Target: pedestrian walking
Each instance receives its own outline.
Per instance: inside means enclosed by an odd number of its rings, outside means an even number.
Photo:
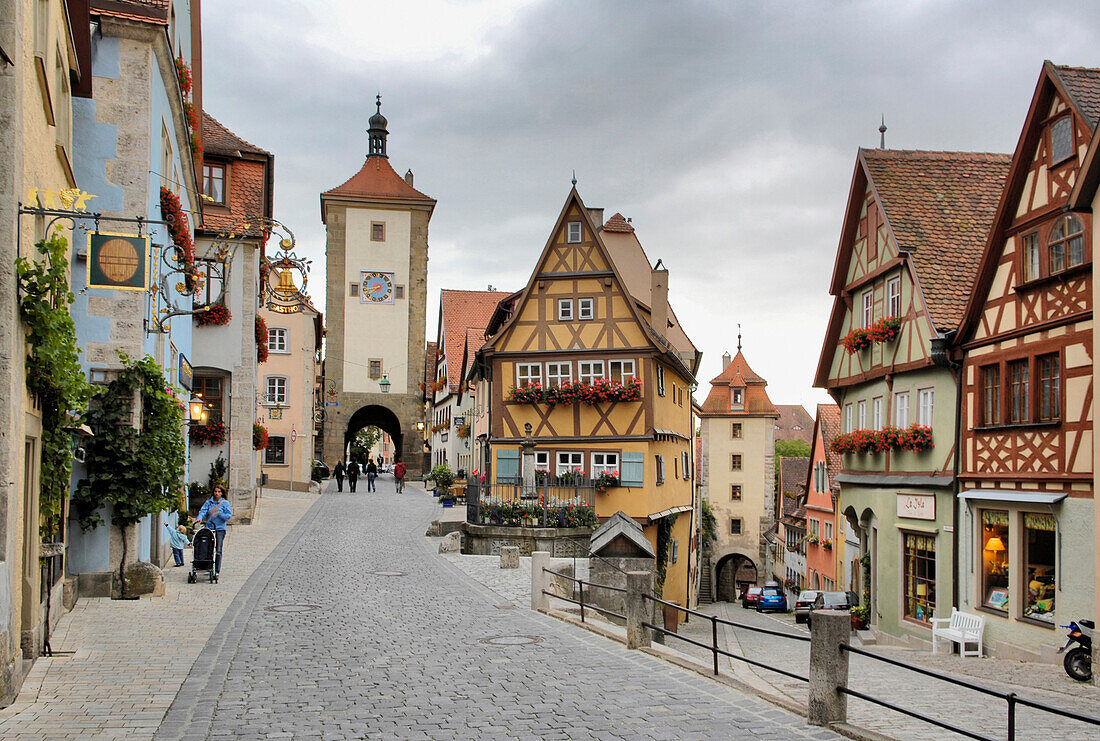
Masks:
[[[394,468],[395,488],[397,493],[403,492],[404,484],[404,480],[407,470],[403,462],[404,461],[398,461]]]
[[[367,491],[370,492],[376,491],[375,486],[375,481],[377,476],[378,470],[377,466],[373,460],[369,460],[366,467],[367,483],[368,487]]]
[[[166,522],[164,525],[169,532],[170,545],[172,549],[175,567],[180,567],[185,565],[183,550],[190,544],[187,534],[187,528],[183,525],[179,525],[175,530],[171,529]]]
[[[349,491],[353,493],[356,492],[356,486],[360,471],[359,465],[354,459],[347,465],[346,470],[349,486]]]
[[[337,480],[338,492],[343,492],[343,484],[346,472],[346,469],[342,460],[335,465],[333,472],[333,477]]]
[[[231,507],[225,496],[225,490],[222,485],[214,485],[212,497],[205,502],[199,512],[198,519],[203,522],[214,531],[216,542],[215,577],[219,575],[222,562],[223,545],[226,534],[226,526],[232,515]]]

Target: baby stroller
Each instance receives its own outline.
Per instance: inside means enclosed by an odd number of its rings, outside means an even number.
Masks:
[[[216,541],[214,531],[203,525],[197,530],[192,543],[193,550],[192,569],[188,576],[188,583],[196,583],[198,576],[197,572],[201,570],[208,571],[210,583],[217,583],[218,579],[215,571]]]

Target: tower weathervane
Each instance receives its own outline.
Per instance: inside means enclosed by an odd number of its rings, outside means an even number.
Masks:
[[[740,354],[742,348],[742,344],[741,337],[742,339],[741,329],[741,325],[742,324],[738,323],[738,338],[737,349]]]
[[[880,149],[885,149],[885,134],[887,130],[884,120],[884,114],[883,114],[880,125],[878,129],[880,133]]]

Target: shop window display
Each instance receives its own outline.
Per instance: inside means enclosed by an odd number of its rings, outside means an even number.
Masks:
[[[929,622],[933,616],[935,601],[935,540],[933,536],[907,533],[904,536],[904,602],[905,616],[923,622]]]
[[[982,603],[984,607],[1004,612],[1008,610],[1009,588],[1008,570],[1009,556],[1008,546],[1009,542],[1008,512],[997,510],[982,510],[982,572],[983,598]]]
[[[1056,583],[1056,571],[1055,560],[1056,540],[1055,519],[1051,514],[1024,513],[1024,540],[1026,560],[1025,582],[1027,591],[1023,615],[1028,618],[1034,619],[1053,624],[1054,618]]]

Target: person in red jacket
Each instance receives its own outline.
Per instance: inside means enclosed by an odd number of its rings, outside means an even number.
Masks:
[[[402,461],[398,461],[395,466],[393,471],[394,475],[396,492],[400,493],[403,492],[404,484],[404,480],[407,470],[405,465]]]

